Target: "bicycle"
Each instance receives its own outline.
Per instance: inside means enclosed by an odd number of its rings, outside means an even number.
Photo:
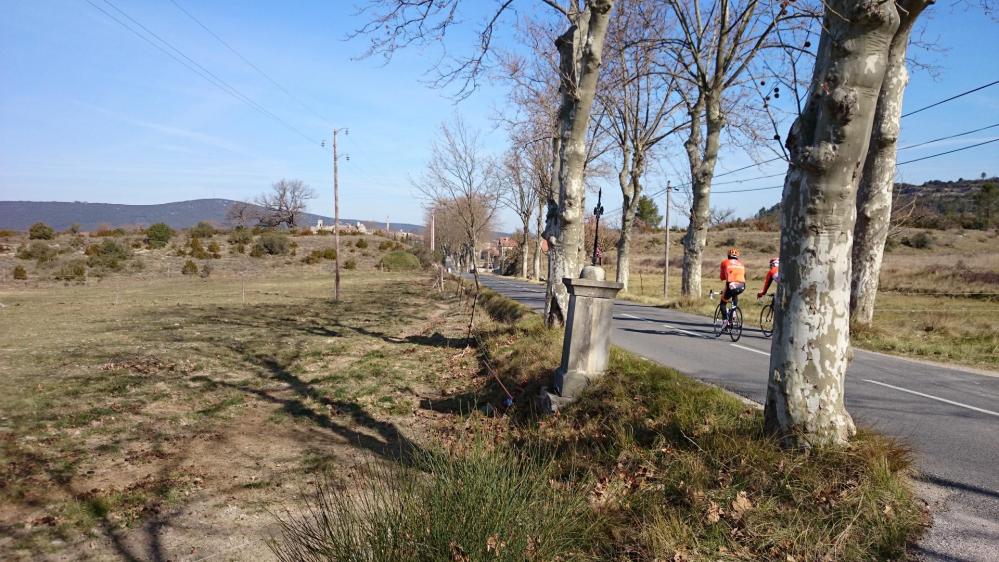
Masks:
[[[714,335],[718,337],[727,332],[733,342],[737,342],[741,338],[743,326],[743,314],[737,303],[733,302],[731,307],[728,312],[729,322],[726,327],[722,318],[722,308],[726,303],[720,303],[715,311],[713,322]]]
[[[761,331],[764,337],[768,338],[772,336],[773,332],[774,308],[773,306],[774,296],[768,293],[764,298],[769,297],[768,303],[764,305],[761,311],[760,318],[760,323]]]

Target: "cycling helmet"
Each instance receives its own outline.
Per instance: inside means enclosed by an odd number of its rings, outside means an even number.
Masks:
[[[737,248],[730,248],[728,251],[728,258],[733,259],[737,259],[741,256],[739,249]]]
[[[770,267],[779,267],[779,258],[772,258],[769,263]]]

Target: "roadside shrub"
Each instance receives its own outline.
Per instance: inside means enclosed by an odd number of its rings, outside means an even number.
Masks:
[[[0,229],[0,238],[8,238],[16,236],[18,234],[14,231],[9,230],[5,229]]]
[[[383,270],[392,271],[412,271],[421,269],[421,264],[419,258],[412,253],[400,250],[396,250],[387,254],[380,260],[379,265]]]
[[[150,226],[146,231],[146,243],[151,248],[161,248],[167,245],[175,233],[174,230],[164,223],[157,223]]]
[[[393,242],[387,240],[381,242],[378,247],[379,252],[380,251],[385,251],[391,249],[393,246]]]
[[[86,276],[86,260],[78,259],[66,263],[61,266],[53,276],[55,279],[65,281],[77,281],[82,282]]]
[[[250,257],[259,258],[264,256],[265,254],[263,247],[256,243],[251,249],[250,254],[249,252]]]
[[[13,278],[16,280],[27,280],[27,272],[25,268],[21,265],[16,265],[13,270]]]
[[[52,240],[55,234],[55,232],[53,228],[42,222],[35,222],[29,229],[29,239],[36,240]]]
[[[182,267],[181,272],[184,275],[194,275],[198,274],[199,269],[196,263],[192,260],[188,259]]]
[[[360,249],[364,249],[368,248],[369,245],[367,241],[368,240],[362,239],[357,240],[355,244],[356,248]]]
[[[231,231],[228,237],[228,243],[236,245],[243,244],[248,244],[252,242],[253,238],[252,232],[247,228],[240,226]]]
[[[37,260],[39,265],[46,263],[56,256],[58,253],[56,249],[49,246],[46,242],[39,240],[35,240],[29,244],[21,246],[18,250],[16,257],[20,259],[30,260],[31,259]]]
[[[239,243],[234,246],[230,246],[230,253],[245,254],[246,250],[246,245],[242,243]]]
[[[936,239],[930,234],[924,231],[922,231],[910,237],[904,237],[901,241],[902,244],[916,249],[931,249],[936,243]]]
[[[328,260],[335,260],[337,257],[337,253],[335,248],[330,247],[322,250],[322,258]]]
[[[67,234],[71,234],[75,235],[80,233],[81,229],[81,225],[78,223],[72,223],[68,229],[66,231]]]
[[[287,236],[274,232],[266,232],[258,238],[253,250],[260,248],[261,252],[270,255],[286,255],[291,247],[291,244]]]
[[[345,261],[343,265],[344,269],[349,270],[355,270],[357,267],[357,263],[355,259],[351,258]]]
[[[212,224],[202,221],[191,227],[189,234],[192,238],[211,238],[216,232],[215,228]]]
[[[320,250],[314,250],[300,260],[303,261],[301,262],[311,265],[317,264],[322,260],[322,256]]]
[[[131,251],[127,246],[112,239],[106,239],[99,244],[92,244],[86,248],[85,253],[88,256],[87,265],[95,269],[117,271],[121,269],[124,264],[131,256]]]
[[[217,259],[221,258],[221,250],[220,246],[217,242],[213,241],[208,245],[207,251],[211,254],[211,258]]]

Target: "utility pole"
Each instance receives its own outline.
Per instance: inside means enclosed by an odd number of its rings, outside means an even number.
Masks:
[[[430,237],[430,249],[431,253],[435,253],[435,214],[433,213],[431,214]]]
[[[335,272],[334,295],[334,301],[339,301],[340,297],[340,257],[341,251],[340,244],[339,199],[338,176],[338,152],[337,135],[341,129],[333,129],[333,140],[332,144],[333,156],[333,172],[334,194],[334,228],[335,250]]]
[[[669,288],[669,263],[670,241],[670,223],[671,193],[672,189],[669,180],[666,187],[665,229],[665,241],[663,279],[664,300],[668,300]]]

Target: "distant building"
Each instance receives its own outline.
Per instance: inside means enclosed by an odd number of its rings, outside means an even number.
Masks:
[[[343,224],[340,225],[340,233],[348,233],[367,234],[367,229],[364,224],[359,221],[357,221],[355,225]],[[323,219],[317,219],[317,222],[315,226],[310,227],[310,229],[313,233],[326,232],[334,232],[334,225],[325,225]]]

